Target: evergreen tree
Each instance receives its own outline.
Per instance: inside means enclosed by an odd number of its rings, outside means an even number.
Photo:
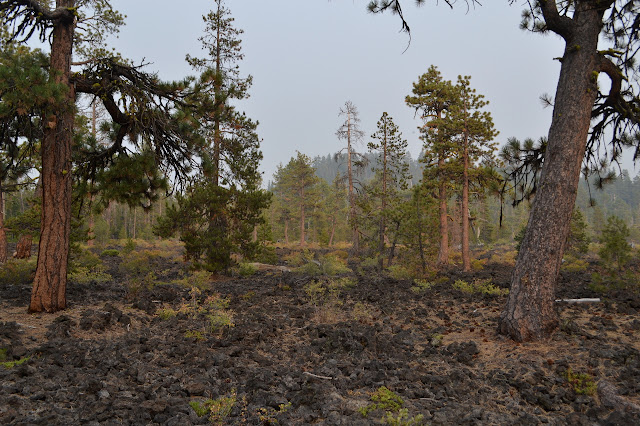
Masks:
[[[226,270],[231,263],[231,253],[238,253],[250,257],[256,254],[257,243],[252,236],[253,231],[263,220],[261,212],[269,204],[269,193],[260,189],[261,178],[258,168],[262,155],[259,149],[259,139],[256,132],[257,124],[238,111],[231,102],[247,98],[252,77],[240,78],[238,62],[242,59],[240,36],[243,32],[233,27],[233,19],[221,0],[215,0],[216,9],[202,18],[206,25],[205,34],[200,39],[203,48],[209,56],[203,59],[187,56],[187,61],[196,69],[202,72],[192,100],[197,106],[195,114],[201,125],[200,130],[203,142],[198,149],[201,175],[194,179],[184,195],[179,196],[177,205],[167,210],[166,217],[160,220],[157,232],[164,237],[178,231],[186,246],[187,256],[199,267],[203,266],[212,271]],[[202,264],[202,255],[206,260]]]
[[[305,155],[298,152],[296,158],[292,157],[287,165],[283,167],[279,167],[275,176],[275,181],[276,197],[282,196],[281,202],[290,204],[292,212],[298,213],[300,246],[306,245],[306,235],[305,233],[308,213],[319,203],[319,194],[318,190],[319,178],[315,175],[315,171],[312,166],[310,158]]]
[[[53,9],[48,2],[16,0],[7,0],[0,3],[0,24],[11,28],[9,39],[23,43],[35,35],[43,42],[50,41],[50,63],[48,69],[48,90],[55,91],[62,95],[45,99],[39,124],[42,131],[42,217],[39,255],[29,312],[53,312],[66,308],[66,279],[71,227],[72,171],[73,152],[78,149],[73,143],[76,113],[75,106],[77,94],[86,93],[103,103],[111,118],[119,127],[114,143],[84,154],[76,172],[90,179],[95,178],[96,172],[108,166],[117,153],[136,152],[144,135],[153,146],[157,163],[164,165],[167,173],[174,173],[179,179],[187,174],[191,164],[190,137],[186,136],[190,121],[183,109],[186,83],[166,84],[106,51],[104,44],[107,35],[117,32],[124,19],[111,5],[109,0],[57,0]],[[81,70],[71,73],[73,48],[79,57],[87,60],[80,63]]]
[[[432,65],[427,72],[420,76],[417,82],[413,83],[412,95],[406,96],[405,101],[407,105],[413,108],[423,121],[423,125],[419,128],[424,145],[421,161],[425,164],[423,172],[423,181],[435,189],[439,203],[439,222],[440,242],[437,262],[441,265],[447,264],[449,260],[449,231],[448,222],[449,218],[447,204],[452,177],[455,172],[451,158],[457,148],[450,134],[447,133],[448,128],[445,122],[446,117],[450,108],[457,100],[456,92],[452,82],[444,79],[436,67]]]
[[[370,137],[376,141],[369,142],[368,150],[377,153],[376,164],[372,169],[376,174],[376,178],[373,183],[362,196],[378,201],[377,212],[373,212],[373,219],[378,222],[377,239],[377,250],[380,268],[383,269],[383,261],[385,254],[385,242],[387,238],[387,231],[388,219],[393,209],[398,208],[400,201],[400,191],[407,189],[409,177],[408,172],[409,166],[406,160],[407,141],[402,139],[402,135],[390,116],[385,111],[377,124],[377,131]]]
[[[627,240],[630,233],[629,229],[623,220],[615,216],[609,216],[601,235],[600,240],[603,245],[599,252],[599,256],[607,268],[613,270],[615,267],[620,273],[631,257],[631,247]]]
[[[443,120],[443,127],[447,128],[446,133],[458,143],[454,151],[457,163],[462,170],[458,175],[462,177],[461,216],[462,249],[463,271],[467,272],[471,270],[469,247],[469,219],[470,215],[469,202],[469,187],[472,180],[480,181],[493,177],[490,169],[483,167],[479,167],[479,161],[483,159],[487,162],[492,160],[496,144],[493,139],[498,133],[494,128],[491,114],[483,109],[488,103],[482,95],[477,95],[475,89],[470,88],[470,76],[459,76],[455,89],[457,101],[451,103],[446,116]]]

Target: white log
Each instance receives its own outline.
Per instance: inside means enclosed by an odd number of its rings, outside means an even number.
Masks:
[[[580,299],[556,299],[555,302],[576,303],[597,303],[601,302],[601,298],[582,298]]]

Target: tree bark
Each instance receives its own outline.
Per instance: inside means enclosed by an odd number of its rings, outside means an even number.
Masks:
[[[66,102],[43,117],[44,131],[41,150],[42,160],[42,177],[43,191],[41,225],[41,233],[36,273],[32,291],[29,312],[55,312],[66,308],[66,288],[71,218],[71,191],[72,187],[71,168],[71,148],[75,109],[75,88],[70,82],[70,69],[75,21],[71,8],[75,7],[75,0],[57,0],[57,10],[67,10],[66,14],[54,23],[51,53],[51,74],[54,81],[69,88],[66,97]]]
[[[442,266],[448,264],[449,260],[448,221],[447,206],[447,195],[446,184],[442,176],[439,185],[438,200],[439,198],[439,224],[440,242],[438,256],[438,264]],[[438,169],[440,172],[443,170],[445,161],[444,157],[444,153],[441,153],[438,162]]]
[[[463,153],[463,180],[461,214],[461,232],[462,238],[461,245],[463,268],[463,272],[467,272],[471,271],[469,241],[469,161],[469,144],[467,131],[465,128]],[[465,107],[465,120],[466,118],[466,105]],[[465,127],[468,125],[465,122]]]
[[[305,224],[306,218],[305,214],[304,197],[304,188],[301,188],[300,193],[301,191],[301,195],[300,216],[300,245],[301,247],[305,246],[306,243],[305,238]]]
[[[21,236],[18,242],[16,247],[16,251],[14,257],[17,259],[26,259],[30,258],[31,254],[32,240],[32,234],[26,234]]]
[[[4,225],[4,211],[1,207],[4,203],[4,193],[0,187],[0,263],[5,263],[7,259],[8,255],[7,239],[6,235],[6,231]]]
[[[513,273],[509,297],[499,322],[498,331],[518,341],[525,341],[546,337],[557,327],[558,319],[554,304],[555,287],[558,276],[578,187],[581,164],[583,159],[590,125],[591,112],[596,98],[598,62],[597,46],[604,11],[594,6],[594,2],[577,2],[573,19],[558,17],[555,2],[543,2],[545,18],[550,29],[563,37],[566,43],[556,95],[552,122],[549,133],[544,165],[529,221]]]

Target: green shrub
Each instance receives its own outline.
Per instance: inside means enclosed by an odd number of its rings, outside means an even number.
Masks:
[[[382,386],[372,394],[371,398],[370,398],[373,403],[359,409],[359,411],[364,417],[368,416],[369,412],[377,410],[381,410],[391,412],[398,412],[402,407],[404,403],[401,397],[396,394],[384,386]]]
[[[234,389],[229,397],[222,397],[215,399],[208,399],[204,401],[191,401],[189,404],[200,418],[208,414],[209,414],[209,422],[216,424],[224,424],[225,420],[230,414],[237,401],[237,391]]]
[[[378,265],[378,259],[369,257],[368,258],[364,258],[359,264],[360,268],[365,270],[370,269],[377,269]]]
[[[484,294],[501,296],[509,294],[509,290],[500,288],[491,283],[491,280],[476,280],[472,283],[469,283],[463,280],[456,280],[452,287],[464,293],[471,294]]]
[[[158,310],[157,309],[156,314],[163,320],[167,320],[176,316],[178,312],[171,308],[163,308]]]
[[[7,369],[8,369],[21,365],[26,362],[31,358],[29,355],[28,357],[24,357],[18,360],[12,361],[10,361],[0,362],[0,365]],[[5,356],[6,358],[6,353]]]
[[[436,283],[433,281],[428,281],[424,279],[414,279],[414,284],[416,284],[409,289],[413,292],[413,293],[418,294],[422,293],[434,287]]]
[[[409,270],[404,267],[400,265],[393,265],[388,268],[389,274],[391,277],[397,280],[408,280],[412,278],[412,276]]]
[[[391,412],[387,411],[381,420],[382,423],[394,426],[415,426],[422,425],[423,423],[424,416],[420,414],[414,417],[409,417],[408,410],[409,409],[403,408],[399,410],[397,415],[395,415]]]
[[[127,255],[134,251],[135,250],[137,245],[135,241],[133,239],[129,238],[130,239],[127,239],[122,251],[124,253],[123,254]]]
[[[200,271],[195,271],[189,274],[185,277],[181,279],[175,280],[170,283],[175,284],[185,287],[190,288],[196,287],[200,290],[205,290],[211,287],[210,280],[211,282],[211,273],[203,270],[198,270]]]
[[[102,265],[102,261],[99,256],[88,250],[82,249],[77,250],[73,250],[71,254],[71,259],[69,263],[69,271],[73,272],[81,268],[92,269],[96,268],[97,266]]]
[[[103,268],[101,264],[91,269],[84,267],[80,267],[76,268],[74,272],[69,273],[69,280],[78,284],[84,285],[91,284],[107,283],[113,280],[112,276],[104,271],[104,266]]]
[[[629,229],[622,219],[615,216],[610,216],[602,232],[601,241],[603,245],[599,252],[599,255],[605,267],[610,270],[617,269],[619,272],[631,258],[631,247],[627,240],[630,234]]]
[[[120,253],[119,250],[115,249],[106,249],[102,251],[101,256],[106,257],[115,257],[119,256]]]
[[[32,283],[34,278],[37,264],[37,259],[36,257],[28,259],[9,259],[4,264],[0,266],[0,283],[6,285],[28,285]]]
[[[575,273],[576,272],[583,272],[587,270],[589,263],[583,259],[575,258],[570,255],[565,256],[564,262],[561,266],[561,270],[565,272]]]
[[[239,264],[238,268],[238,272],[240,276],[245,277],[251,276],[255,274],[258,270],[257,266],[252,263],[247,263],[243,262]]]
[[[584,395],[593,395],[596,393],[597,387],[593,377],[588,374],[584,373],[574,373],[571,368],[568,368],[565,375],[568,382],[577,394]]]

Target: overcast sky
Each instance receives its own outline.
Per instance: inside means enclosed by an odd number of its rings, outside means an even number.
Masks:
[[[406,33],[400,33],[400,20],[392,14],[373,15],[366,12],[367,0],[296,0],[242,1],[226,0],[237,28],[244,30],[242,44],[245,58],[240,65],[243,75],[251,74],[255,80],[248,99],[239,105],[249,116],[258,121],[264,159],[261,166],[265,181],[271,180],[278,163],[286,164],[297,150],[310,156],[332,154],[344,146],[334,135],[341,121],[338,116],[339,108],[349,99],[360,110],[361,126],[367,136],[363,150],[382,113],[388,111],[402,132],[415,159],[420,150],[419,121],[404,101],[415,80],[433,64],[439,68],[444,78],[455,81],[458,74],[471,75],[473,87],[490,101],[488,108],[500,133],[497,139],[501,146],[508,137],[535,138],[548,134],[552,110],[543,108],[539,98],[543,93],[555,94],[560,62],[553,59],[562,56],[563,44],[558,37],[533,34],[519,30],[522,5],[509,6],[506,0],[487,1],[469,11],[461,0],[452,11],[443,1],[432,1],[424,7],[416,8],[411,0],[405,0],[405,14],[411,28],[411,44]],[[187,0],[179,4],[168,0],[112,0],[113,6],[126,15],[126,25],[113,45],[126,57],[138,63],[144,58],[162,79],[177,79],[194,74],[184,60],[186,53],[202,57],[198,40],[205,26],[201,17],[214,7],[213,0]]]

